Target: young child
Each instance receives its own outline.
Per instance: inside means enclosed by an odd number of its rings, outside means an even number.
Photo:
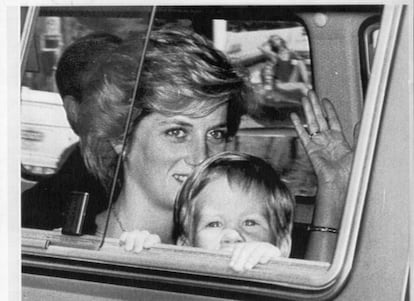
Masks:
[[[291,245],[291,233],[293,221],[294,201],[288,189],[272,166],[262,159],[250,155],[230,152],[225,152],[209,158],[200,165],[189,177],[183,185],[176,199],[174,211],[174,237],[178,245],[190,246],[232,253],[230,267],[239,272],[253,268],[258,263],[267,263],[270,259],[289,256]],[[160,241],[157,237],[144,231],[124,232],[120,241],[125,244],[125,249],[139,251]]]

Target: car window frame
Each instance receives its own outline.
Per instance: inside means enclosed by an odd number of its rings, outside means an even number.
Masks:
[[[377,51],[374,59],[372,73],[367,92],[360,132],[355,154],[343,217],[335,254],[332,264],[292,259],[284,259],[276,260],[268,266],[259,266],[257,270],[250,273],[266,273],[268,281],[251,280],[251,274],[241,275],[230,274],[225,268],[227,256],[200,250],[195,250],[174,246],[164,246],[135,255],[136,263],[127,265],[134,268],[154,268],[152,264],[146,264],[158,251],[163,250],[172,254],[180,253],[189,265],[200,261],[199,255],[204,254],[207,262],[214,262],[214,272],[203,276],[217,277],[222,280],[218,275],[217,269],[225,269],[222,275],[226,280],[230,276],[231,280],[241,280],[246,287],[237,282],[234,286],[226,282],[225,289],[229,290],[255,290],[261,294],[282,297],[292,297],[304,299],[331,296],[341,287],[348,276],[351,269],[364,205],[380,121],[381,112],[387,86],[387,81],[403,7],[402,5],[385,5],[382,18],[380,33],[378,38]],[[108,258],[96,259],[96,254],[93,250],[95,245],[86,243],[85,248],[72,248],[75,241],[77,246],[81,246],[84,240],[94,242],[94,237],[64,237],[57,232],[23,229],[22,234],[22,262],[24,266],[48,269],[56,267],[52,265],[47,260],[65,259],[74,262],[90,261],[103,265],[101,271],[108,273],[116,273],[105,268],[104,264],[111,263],[125,265],[125,260],[130,260],[132,255],[121,252],[117,253],[114,248],[118,248],[116,240],[108,240]],[[161,273],[170,271],[192,275],[199,275],[195,269],[188,270],[188,266],[182,267],[166,266],[164,261],[162,265],[155,267]],[[296,264],[301,268],[309,267],[309,271],[304,275],[295,274],[295,268]],[[68,271],[79,269],[77,265],[72,266],[64,264],[60,266]],[[167,277],[167,281],[187,281],[180,279]],[[215,288],[220,287],[219,281],[211,285]],[[260,287],[259,283],[269,285],[270,287]],[[196,252],[193,259],[190,252]],[[294,290],[287,293],[286,288]]]

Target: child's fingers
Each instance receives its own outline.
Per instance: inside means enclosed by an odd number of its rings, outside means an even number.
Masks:
[[[272,257],[272,255],[268,252],[264,253],[266,254],[262,254],[262,255],[257,263],[263,264],[267,264],[270,260]]]
[[[282,254],[279,248],[275,247],[274,247],[266,250],[266,251],[262,256],[259,261],[259,263],[264,264],[268,263],[271,259],[279,258],[282,257]]]
[[[143,244],[143,248],[146,249],[150,248],[157,244],[161,243],[161,240],[159,236],[154,234],[150,234],[147,238],[146,237]]]
[[[240,244],[235,247],[235,251],[239,249],[241,250],[236,253],[236,254],[232,253],[238,257],[233,257],[230,265],[233,269],[234,270],[238,272],[242,272],[245,270],[245,266],[246,262],[248,259],[258,246],[257,244]]]
[[[120,237],[119,242],[120,246],[123,246],[125,251],[132,251],[137,253],[141,252],[143,248],[149,248],[154,245],[161,242],[159,236],[151,234],[147,231],[134,230],[130,232],[123,232]]]
[[[130,233],[132,232],[127,233],[125,240],[124,247],[125,251],[132,251],[134,249],[135,241],[135,230],[134,232]]]
[[[247,245],[244,243],[240,244],[236,244],[233,249],[231,260],[229,266],[235,270],[237,270],[237,266],[239,265],[239,260],[242,255],[243,252],[246,252]]]
[[[282,256],[281,252],[279,248],[271,244],[267,243],[253,242],[255,243],[242,243],[235,246],[231,261],[230,266],[234,271],[241,272],[251,269],[259,263],[264,264],[268,263],[272,259],[278,258]]]
[[[235,261],[236,263],[238,256],[239,258],[239,254],[242,252],[242,248],[241,245],[237,245],[233,248],[231,260],[229,265],[232,267],[233,265],[234,267]]]
[[[121,246],[125,245],[125,242],[128,235],[128,232],[123,232],[120,237],[119,240],[119,245]]]
[[[253,252],[246,258],[246,261],[244,265],[244,269],[249,270],[250,270],[256,265],[257,265],[262,258],[267,252],[266,251],[268,250],[264,250],[260,248],[255,248]]]
[[[140,232],[136,234],[134,241],[134,252],[137,253],[141,252],[143,249],[144,242],[145,240],[150,234],[148,231],[140,231]]]

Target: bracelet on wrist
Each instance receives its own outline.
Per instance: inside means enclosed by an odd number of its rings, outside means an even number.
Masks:
[[[311,232],[314,231],[323,232],[327,232],[336,234],[338,233],[338,229],[328,227],[316,226],[312,225],[308,225],[307,230],[307,231]]]

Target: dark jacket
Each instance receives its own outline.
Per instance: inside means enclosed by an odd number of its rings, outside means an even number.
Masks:
[[[72,191],[89,192],[89,200],[86,212],[86,218],[82,233],[87,234],[94,234],[96,230],[95,219],[96,215],[106,209],[108,200],[105,190],[98,180],[91,174],[87,170],[81,155],[78,144],[73,150],[65,162],[56,174],[42,180],[31,188],[23,192],[22,196],[21,205],[22,227],[42,229],[49,230],[62,227],[64,223],[67,209],[70,201],[70,194]]]

